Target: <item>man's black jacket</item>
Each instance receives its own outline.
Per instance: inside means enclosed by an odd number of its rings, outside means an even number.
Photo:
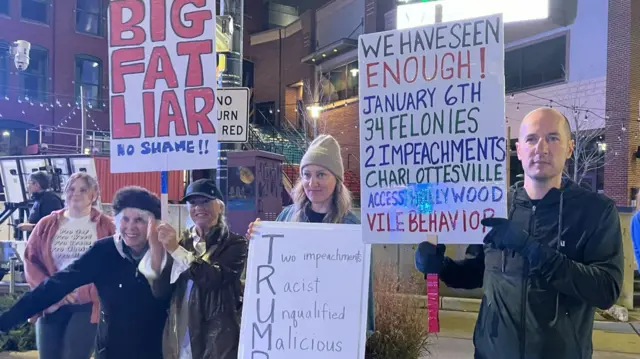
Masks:
[[[37,224],[39,220],[57,210],[64,208],[63,201],[54,192],[50,191],[43,191],[32,194],[32,198],[34,202],[29,214],[28,218],[28,222],[32,224]]]
[[[592,357],[592,333],[595,308],[607,309],[615,303],[620,295],[623,275],[623,256],[621,232],[618,213],[614,202],[601,195],[588,191],[569,181],[565,181],[561,189],[553,189],[534,205],[523,188],[517,184],[511,188],[509,195],[509,217],[516,225],[530,233],[540,244],[538,254],[531,263],[518,253],[496,249],[489,244],[468,246],[465,260],[456,261],[446,258],[440,277],[449,287],[471,289],[483,287],[484,293],[474,335],[475,359],[587,359]]]

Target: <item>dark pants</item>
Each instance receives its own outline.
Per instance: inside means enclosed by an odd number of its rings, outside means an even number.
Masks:
[[[69,305],[63,306],[55,312],[50,314],[46,314],[38,319],[36,325],[36,341],[40,359],[89,359],[93,353],[96,338],[97,324],[91,324],[91,320],[92,303],[81,305]]]

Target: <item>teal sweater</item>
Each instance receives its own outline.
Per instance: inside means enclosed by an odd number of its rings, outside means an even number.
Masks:
[[[372,258],[370,269],[369,289],[367,321],[367,334],[370,335],[374,332],[375,324],[373,292],[373,260]],[[276,219],[276,221],[283,222],[295,222],[293,216],[295,212],[294,205],[287,206],[283,210]],[[361,224],[360,219],[356,215],[350,212],[341,221],[342,224]],[[305,215],[303,222],[309,222]]]

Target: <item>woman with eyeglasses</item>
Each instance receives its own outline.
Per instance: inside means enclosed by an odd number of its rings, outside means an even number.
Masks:
[[[25,277],[32,290],[56,273],[65,269],[89,249],[98,239],[113,235],[115,231],[113,220],[94,207],[99,195],[99,187],[96,180],[84,171],[71,175],[64,188],[65,208],[54,212],[39,221],[30,236],[24,254]],[[99,303],[94,284],[81,286],[58,302],[31,319],[36,319],[36,342],[40,359],[89,359],[93,353],[99,314]]]

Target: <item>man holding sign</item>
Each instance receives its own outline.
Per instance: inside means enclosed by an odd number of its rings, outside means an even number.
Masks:
[[[486,218],[481,223],[492,230],[484,238],[484,246],[472,245],[468,247],[465,259],[456,261],[444,256],[444,247],[437,248],[427,242],[421,243],[416,254],[416,266],[424,273],[437,273],[449,287],[471,289],[483,287],[484,294],[474,335],[475,359],[512,359],[563,359],[574,358],[585,359],[593,357],[591,337],[595,308],[608,309],[617,301],[621,291],[623,268],[622,240],[618,214],[614,202],[604,196],[585,190],[572,181],[562,179],[563,169],[573,150],[570,127],[566,117],[556,110],[548,108],[540,108],[528,114],[521,124],[517,146],[517,153],[525,172],[524,184],[518,183],[510,191],[508,218]]]

